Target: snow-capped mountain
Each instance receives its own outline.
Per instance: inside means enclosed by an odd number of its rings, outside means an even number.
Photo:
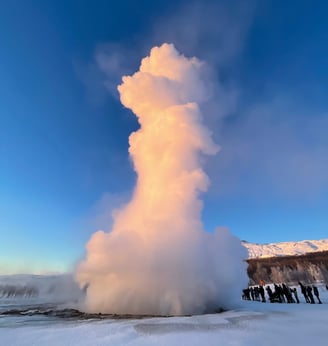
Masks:
[[[243,247],[244,245],[247,249],[249,254],[249,258],[262,258],[283,256],[298,255],[302,255],[307,253],[323,251],[328,251],[328,239],[323,239],[321,240],[307,240],[295,242],[284,242],[264,244],[250,243],[242,240]]]

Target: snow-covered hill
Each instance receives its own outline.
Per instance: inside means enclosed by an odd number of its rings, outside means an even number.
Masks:
[[[313,252],[324,251],[328,251],[328,239],[324,239],[320,240],[307,240],[295,242],[283,242],[277,243],[263,244],[251,243],[244,241],[242,243],[247,249],[249,253],[249,258],[261,258],[283,256],[296,255],[300,255]]]

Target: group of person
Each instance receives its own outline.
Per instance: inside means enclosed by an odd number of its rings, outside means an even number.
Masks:
[[[267,292],[268,301],[272,303],[276,302],[281,303],[300,303],[298,292],[296,287],[292,288],[285,283],[279,284],[274,283],[273,288],[268,284],[264,289],[264,284],[262,283],[257,286],[251,286],[243,290],[242,297],[243,300],[247,300],[267,302],[265,291]],[[318,288],[314,285],[305,285],[299,282],[300,290],[304,297],[306,303],[315,304],[314,296],[316,297],[318,304],[322,304],[322,301],[320,299],[319,292]],[[326,288],[328,289],[327,285]]]
[[[302,293],[305,299],[306,303],[315,304],[315,301],[313,295],[315,295],[317,299],[319,304],[322,304],[321,300],[320,300],[318,288],[314,285],[313,284],[311,288],[311,285],[306,286],[299,282],[299,283],[301,290]],[[327,289],[327,286],[326,287]]]

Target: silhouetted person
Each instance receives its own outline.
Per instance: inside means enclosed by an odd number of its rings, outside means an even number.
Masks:
[[[287,285],[283,283],[282,285],[282,289],[283,293],[287,300],[287,303],[295,303],[295,302],[292,296],[290,289]]]
[[[279,300],[280,303],[285,303],[285,300],[282,286],[280,285],[274,284],[275,290],[275,294]]]
[[[263,287],[261,284],[259,287],[259,291],[261,298],[262,302],[266,302],[265,296],[265,292]]]
[[[311,305],[312,304],[315,304],[314,298],[312,292],[312,288],[311,286],[307,286],[307,294],[310,300]]]
[[[301,291],[305,299],[306,303],[310,303],[310,300],[308,296],[306,287],[300,282],[299,281],[300,288],[301,286]]]
[[[243,299],[247,300],[251,300],[250,297],[250,289],[248,288],[246,289],[244,289],[243,292]]]
[[[269,297],[270,302],[273,303],[274,299],[274,296],[270,286],[267,286],[266,289],[267,292]]]
[[[294,288],[292,289],[291,290],[291,291],[294,295],[295,299],[298,305],[300,302],[298,296],[297,290],[298,289]]]
[[[280,303],[282,302],[281,299],[280,294],[280,290],[278,285],[274,283],[274,295],[275,299],[278,299]]]
[[[254,290],[252,286],[250,289],[250,295],[253,301],[255,300],[254,294]]]
[[[319,304],[323,304],[322,303],[319,297],[319,293],[318,289],[315,285],[311,286],[313,287],[313,292],[314,294],[317,298]]]

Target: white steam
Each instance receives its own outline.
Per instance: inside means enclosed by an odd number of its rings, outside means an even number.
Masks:
[[[209,181],[201,166],[201,154],[214,154],[219,150],[211,138],[211,133],[202,123],[202,115],[198,105],[206,100],[208,93],[202,77],[202,63],[195,58],[189,59],[179,54],[170,43],[152,49],[149,56],[142,60],[140,70],[133,75],[123,77],[123,83],[118,87],[123,105],[131,109],[140,122],[140,128],[129,137],[129,150],[137,176],[137,183],[131,201],[115,214],[113,227],[110,233],[97,231],[87,245],[87,257],[78,267],[76,277],[81,286],[88,285],[85,307],[88,311],[115,313],[174,315],[202,313],[222,307],[229,308],[240,299],[240,293],[247,280],[244,262],[247,253],[239,241],[225,229],[218,229],[212,234],[204,231],[201,219],[202,203],[199,198],[199,193],[207,190]]]

